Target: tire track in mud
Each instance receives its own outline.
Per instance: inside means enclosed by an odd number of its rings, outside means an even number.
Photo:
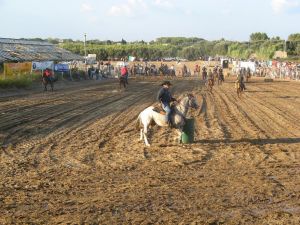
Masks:
[[[236,137],[245,138],[248,133],[249,129],[247,126],[243,125],[243,117],[237,109],[237,106],[225,95],[225,91],[221,93],[220,94],[219,90],[215,90],[216,95],[215,96],[219,104],[217,104],[221,107],[220,111],[224,113],[227,117],[225,120],[227,119],[227,126],[231,128],[229,129],[232,134],[236,139]]]
[[[106,86],[110,86],[108,84],[104,83],[105,84],[92,84],[92,85],[88,87],[84,86],[79,86],[79,89],[76,89],[76,87],[70,87],[66,89],[52,92],[48,92],[38,91],[36,93],[32,94],[16,95],[17,96],[0,97],[1,100],[2,98],[8,103],[2,103],[0,112],[3,113],[7,113],[15,111],[23,111],[41,105],[51,103],[56,101],[65,100],[66,96],[67,95],[71,95],[76,94],[79,92],[85,91],[86,89],[94,91],[102,91]],[[41,103],[35,103],[35,101],[41,101]],[[71,88],[75,88],[75,90],[73,89],[69,89]],[[101,85],[101,87],[97,86]],[[23,105],[26,104],[28,105]]]
[[[219,128],[222,132],[223,137],[217,137],[210,143],[216,147],[220,146],[220,142],[224,144],[225,142],[229,146],[237,146],[244,145],[246,149],[246,147],[254,143],[254,140],[252,143],[251,139],[256,139],[260,137],[267,137],[266,133],[249,117],[245,111],[241,110],[238,102],[230,95],[228,96],[226,92],[228,92],[228,87],[230,84],[226,83],[221,86],[215,88],[212,96],[213,100],[214,106],[209,109],[215,111],[214,116],[217,120]],[[210,153],[216,156],[223,153],[214,152],[216,153]],[[234,150],[231,154],[236,154]]]
[[[213,139],[216,140],[223,140],[230,139],[232,136],[229,130],[224,122],[224,117],[220,110],[220,109],[216,103],[216,93],[215,90],[212,94],[208,92],[206,94],[202,94],[203,99],[206,99],[203,101],[207,101],[209,107],[208,108],[208,114],[211,116],[205,116],[206,112],[204,115],[206,123],[207,124],[209,124],[208,129],[209,127],[209,132],[208,136]]]
[[[245,100],[248,102],[240,101],[240,105],[238,105],[239,110],[243,111],[245,116],[254,123],[257,128],[262,129],[268,134],[268,137],[272,137],[274,138],[283,136],[290,137],[296,135],[292,132],[288,131],[283,124],[279,122],[282,115],[281,109],[280,111],[274,110],[274,107],[268,104],[268,99],[265,100],[265,103],[258,98],[250,98]],[[292,152],[292,148],[278,144],[269,145],[264,143],[264,140],[262,140],[258,149],[266,155],[263,160],[257,163],[256,167],[262,170],[262,178],[266,183],[270,183],[274,188],[274,198],[277,197],[278,199],[285,189],[284,183],[290,180],[288,176],[278,175],[274,176],[274,171],[273,164],[277,165],[281,163],[284,157],[287,161],[291,160],[289,155],[283,156],[284,152]],[[290,126],[293,118],[289,117],[286,121],[285,125]],[[268,116],[272,118],[273,124],[271,121],[265,120]],[[261,124],[260,122],[258,126],[258,118],[262,119]],[[292,161],[288,164],[296,164]],[[290,189],[290,194],[294,193]],[[226,95],[228,96],[229,92],[227,91]],[[273,127],[275,123],[275,128]]]
[[[266,104],[257,104],[257,102],[251,98],[247,98],[247,99],[243,98],[243,101],[239,101],[238,97],[232,95],[234,102],[238,102],[241,104],[236,104],[237,108],[241,111],[245,113],[245,115],[252,116],[250,117],[255,117],[255,121],[261,121],[256,123],[258,126],[258,124],[262,127],[263,124],[264,128],[264,132],[269,133],[268,136],[271,137],[270,133],[272,133],[272,137],[273,136],[277,137],[278,135],[282,135],[282,133],[286,133],[286,124],[280,124],[280,118],[276,112],[272,112],[274,111],[274,109],[267,107]],[[228,96],[228,91],[224,94]],[[289,137],[289,135],[291,134],[287,133]],[[255,107],[251,107],[254,106],[255,104]]]
[[[251,91],[249,92],[245,92],[245,96],[255,102],[261,105],[269,108],[274,114],[276,113],[285,120],[285,123],[289,123],[289,126],[294,126],[294,122],[298,123],[297,122],[296,118],[300,117],[299,110],[296,110],[296,107],[290,107],[286,100],[279,98],[283,95],[277,95],[280,96],[276,98],[276,103],[272,102],[275,101],[274,97],[268,98],[270,97],[261,94],[257,94],[260,96],[257,98],[251,98],[252,94]],[[251,90],[262,91],[263,92],[267,90],[265,86],[251,86]],[[284,112],[283,113],[283,110],[281,110],[285,108],[289,109]],[[292,114],[291,110],[295,111]],[[280,117],[278,121],[281,121]],[[284,94],[289,94],[285,92]]]
[[[295,152],[296,143],[291,140],[290,144],[288,139],[291,139],[299,137],[299,122],[294,118],[297,118],[294,113],[296,112],[294,108],[295,102],[289,107],[289,103],[280,96],[286,95],[290,95],[290,88],[294,91],[295,85],[293,89],[288,83],[286,86],[290,87],[282,90],[281,85],[275,83],[270,89],[267,85],[261,85],[257,87],[251,87],[251,89],[255,89],[259,88],[259,90],[267,91],[271,89],[272,91],[273,97],[270,93],[266,96],[261,95],[263,94],[258,94],[258,97],[251,99],[252,103],[259,106],[259,109],[267,111],[272,113],[269,114],[277,128],[276,131],[278,132],[276,135],[277,138],[286,137],[286,142],[279,142],[265,147],[270,155],[272,155],[272,160],[266,160],[256,165],[261,169],[265,170],[265,177],[271,181],[278,184],[277,185],[280,190],[280,187],[286,189],[286,187],[290,182],[289,176],[283,175],[281,171],[281,168],[278,170],[276,165],[280,165],[285,168],[286,173],[295,173],[295,167],[299,166],[297,158],[299,158],[296,150]],[[290,189],[290,194],[293,195],[293,191],[294,190]],[[276,93],[280,93],[280,94],[273,94]],[[275,99],[274,95],[276,95]]]
[[[51,122],[52,119],[57,119],[56,123],[57,125],[53,127],[48,127],[48,126],[44,124],[45,125],[47,130],[49,130],[53,129],[54,132],[55,128],[58,128],[65,123],[71,122],[70,120],[78,115],[73,115],[75,114],[74,110],[79,110],[83,108],[81,107],[86,107],[86,111],[88,112],[89,107],[98,103],[99,101],[100,100],[96,100],[82,105],[77,105],[75,108],[73,103],[64,104],[60,106],[62,111],[57,110],[59,106],[53,106],[45,109],[41,109],[41,110],[36,112],[38,117],[25,118],[25,120],[21,121],[17,118],[13,121],[12,120],[13,123],[6,126],[7,127],[4,126],[10,134],[6,137],[16,136],[19,133],[26,135],[26,131],[27,132],[31,130],[27,128],[23,129],[19,129],[18,125],[25,125],[28,123],[35,122],[40,125],[42,123]],[[93,108],[97,108],[103,106],[104,106],[114,101],[115,101],[115,99],[111,100],[112,99],[108,98],[108,103],[104,102],[104,103]],[[59,116],[63,116],[63,121],[59,122]],[[24,138],[25,136],[20,135],[20,139]],[[11,131],[10,128],[14,128],[15,131]],[[117,98],[119,97],[113,96],[110,97],[113,98]],[[43,115],[43,113],[48,115],[52,115],[50,116]],[[68,113],[72,114],[68,116]]]
[[[74,223],[101,224],[137,224],[146,223],[177,224],[182,223],[219,224],[251,223],[255,224],[284,223],[292,224],[300,218],[298,203],[300,198],[299,161],[299,154],[295,156],[294,163],[291,157],[276,158],[280,152],[281,144],[278,149],[272,141],[258,142],[259,137],[277,136],[268,126],[268,121],[261,123],[258,117],[266,117],[263,112],[269,110],[253,100],[249,106],[245,100],[238,101],[230,84],[215,89],[213,94],[206,94],[199,82],[178,81],[175,85],[177,93],[191,89],[203,98],[202,112],[192,112],[200,126],[198,127],[200,140],[193,144],[185,146],[169,144],[172,134],[156,128],[151,141],[155,142],[151,149],[145,149],[143,142],[138,142],[139,132],[134,130],[134,123],[141,110],[152,104],[158,87],[150,83],[140,89],[134,86],[113,102],[107,101],[107,105],[97,108],[96,105],[75,110],[80,113],[92,110],[84,116],[75,118],[48,135],[26,153],[25,157],[15,155],[6,161],[2,158],[0,177],[4,185],[0,185],[0,190],[3,195],[0,199],[0,211],[3,215],[4,220],[20,223],[24,222],[58,224]],[[289,150],[298,151],[299,141],[295,140]],[[66,115],[66,119],[75,117],[71,112]],[[59,125],[59,121],[52,121],[51,126]],[[268,153],[269,159],[261,161]],[[253,98],[258,98],[259,94],[253,94]],[[207,125],[204,121],[206,112]],[[251,109],[257,106],[257,111]],[[207,133],[200,130],[207,129]]]
[[[4,115],[10,112],[13,113],[25,112],[25,115],[30,114],[34,113],[39,113],[44,111],[36,111],[36,107],[45,105],[46,107],[51,103],[57,103],[63,102],[62,105],[57,105],[62,106],[64,102],[66,104],[72,103],[70,101],[87,101],[85,96],[89,92],[93,92],[95,97],[95,92],[102,94],[98,97],[105,96],[103,95],[107,94],[107,89],[111,89],[111,86],[116,82],[112,82],[108,84],[107,83],[101,84],[101,87],[98,86],[89,88],[84,86],[77,90],[68,90],[68,92],[56,92],[49,94],[41,94],[41,93],[34,95],[27,99],[23,99],[17,96],[15,100],[17,102],[7,106],[8,109],[1,111],[3,119],[8,120],[17,116],[12,114]],[[25,106],[18,106],[22,103],[29,104]],[[40,101],[40,103],[35,103],[36,101]],[[18,116],[23,117],[23,114]],[[70,105],[66,105],[67,108]],[[117,89],[117,86],[114,88]],[[29,111],[25,110],[29,109]],[[56,105],[54,107],[58,106]],[[5,108],[1,107],[3,109]]]
[[[128,135],[132,137],[136,137],[136,141],[133,142],[136,143],[138,139],[139,132],[134,129],[134,123],[137,119],[137,115],[145,108],[152,104],[153,102],[151,99],[149,102],[149,96],[151,96],[157,92],[157,87],[151,87],[154,89],[147,93],[141,95],[136,99],[132,101],[132,104],[128,105],[125,111],[122,111],[121,115],[116,115],[112,118],[108,118],[109,122],[107,122],[110,126],[104,125],[105,129],[100,130],[96,132],[102,133],[100,138],[99,136],[99,144],[100,150],[105,154],[110,154],[109,152],[113,151],[116,153],[117,146],[122,150],[124,146],[123,142],[120,142],[125,134],[126,137]],[[178,84],[176,88],[180,89],[184,88],[184,85]],[[139,144],[140,147],[144,145],[141,141]],[[117,154],[123,154],[122,152]],[[124,117],[126,119],[124,122]],[[143,103],[140,105],[138,104]]]
[[[230,145],[242,145],[248,146],[260,144],[254,148],[264,155],[250,156],[255,158],[260,157],[262,158],[262,162],[270,158],[271,157],[267,149],[261,144],[260,139],[264,140],[269,138],[270,134],[264,129],[259,125],[262,117],[258,117],[255,113],[253,114],[252,108],[244,108],[244,102],[240,99],[233,97],[236,93],[231,91],[231,83],[227,84],[216,91],[218,97],[220,101],[217,105],[221,107],[225,104],[226,109],[220,111],[226,112],[224,116],[231,119],[229,120],[224,119],[226,122],[226,126],[230,128],[228,129],[233,132],[232,136],[241,144],[234,142]],[[241,127],[241,131],[237,131],[237,127]],[[237,126],[231,126],[236,122]],[[231,139],[227,141],[231,144]],[[231,109],[227,106],[231,105]]]
[[[237,97],[233,97],[233,95],[229,95],[235,100],[232,100],[232,104],[236,104],[237,108],[252,125],[252,128],[256,135],[255,139],[250,143],[260,145],[259,149],[266,155],[262,162],[270,158],[275,159],[275,157],[270,154],[270,146],[266,146],[265,142],[266,144],[271,138],[275,138],[282,137],[278,134],[286,133],[287,137],[289,137],[288,133],[277,128],[278,127],[273,127],[274,123],[273,123],[264,117],[268,117],[268,111],[273,109],[266,108],[260,109],[256,103],[250,104],[251,100],[247,99],[247,102],[239,100]],[[224,95],[228,97],[229,92],[224,90]],[[253,107],[254,104],[257,107]]]
[[[211,129],[213,125],[211,122],[213,119],[213,117],[210,112],[209,108],[212,107],[213,107],[211,99],[209,93],[200,93],[201,96],[203,100],[202,99],[202,104],[199,115],[203,115],[203,126],[201,126],[201,137],[213,138],[213,134],[212,129]]]
[[[261,143],[257,147],[257,141],[251,141],[251,145],[247,147],[247,143],[244,148],[250,148],[250,146],[254,144],[251,148],[253,148],[253,153],[249,152],[249,156],[259,162],[253,165],[247,165],[248,169],[255,171],[259,170],[261,172],[256,174],[256,177],[261,179],[265,184],[269,186],[272,190],[274,198],[276,202],[275,198],[281,199],[282,195],[286,194],[284,184],[289,178],[285,176],[272,176],[270,172],[273,170],[272,165],[275,163],[280,164],[280,162],[274,154],[273,148],[269,146],[265,146],[265,144]],[[246,122],[241,123],[248,128],[255,130],[255,134],[259,132],[263,132],[266,137],[272,136],[274,134],[274,130],[271,129],[267,130],[262,129],[259,125],[259,121],[252,115],[254,114],[259,117],[262,117],[261,113],[266,113],[267,111],[272,109],[265,107],[259,108],[260,114],[256,113],[258,112],[246,107],[243,105],[248,103],[243,102],[232,96],[232,93],[226,89],[221,92],[217,91],[219,95],[225,96],[226,101],[229,101],[229,104],[234,105],[236,104],[237,109],[240,111],[241,117],[239,117],[241,120]],[[239,155],[241,154],[234,151],[230,154],[235,154]],[[251,140],[253,138],[251,134],[248,138],[247,139]],[[258,104],[256,103],[251,104],[250,105],[255,106]],[[239,147],[241,148],[243,138]],[[293,192],[289,191],[292,196]],[[255,151],[257,155],[253,155]],[[248,132],[248,135],[252,133]],[[223,157],[220,154],[219,157]],[[263,164],[266,167],[262,167]],[[263,153],[259,155],[258,153]]]
[[[38,133],[47,134],[61,127],[64,127],[68,124],[75,121],[76,119],[84,114],[92,113],[96,109],[100,107],[104,107],[116,101],[126,98],[126,94],[119,93],[108,96],[100,95],[101,98],[85,103],[85,101],[70,102],[57,106],[49,106],[39,110],[36,110],[33,116],[29,113],[28,117],[23,118],[23,120],[19,118],[25,116],[23,115],[19,116],[12,121],[7,121],[10,123],[0,129],[9,133],[6,139],[10,140],[5,142],[15,143],[14,144],[20,140],[25,138],[27,134],[32,136],[32,128],[28,128],[28,124],[32,124],[32,125],[36,131],[37,125],[43,126],[37,132],[33,131],[33,133]],[[139,89],[135,86],[132,91],[136,91]],[[54,124],[54,126],[49,126],[48,124],[49,122]],[[98,115],[98,116],[105,115],[104,113]],[[145,86],[141,83],[141,87]]]
[[[295,115],[299,115],[299,111],[297,109],[300,107],[300,100],[299,95],[295,92],[292,91],[299,89],[299,83],[291,82],[283,82],[285,83],[289,83],[283,89],[281,85],[283,83],[281,82],[276,81],[272,83],[257,83],[260,85],[256,85],[256,83],[249,83],[249,84],[251,88],[248,93],[246,91],[246,94],[251,94],[251,92],[256,92],[261,96],[266,99],[268,99],[268,102],[275,102],[277,103],[272,105],[275,107],[279,107],[283,109],[287,109],[287,113],[292,116]],[[297,104],[299,107],[296,107]]]
[[[223,90],[223,95],[236,109],[236,111],[241,115],[235,119],[239,120],[238,119],[238,118],[242,119],[246,118],[246,121],[250,122],[250,131],[247,125],[245,126],[251,134],[252,131],[257,132],[261,134],[263,134],[263,138],[270,138],[270,131],[275,132],[277,132],[271,126],[271,124],[265,122],[269,119],[267,118],[266,117],[266,111],[258,109],[251,104],[248,104],[248,101],[251,101],[251,99],[244,99],[246,98],[239,99],[234,92],[231,92],[231,93],[227,90]]]
[[[132,122],[137,119],[138,112],[132,112],[132,109],[127,113],[129,107],[130,108],[133,108],[137,103],[141,103],[148,99],[152,92],[151,91],[145,92],[137,97],[136,95],[132,94],[123,99],[120,99],[112,103],[102,111],[102,113],[108,115],[113,113],[113,116],[108,118],[107,122],[103,124],[102,118],[97,124],[101,121],[102,127],[94,132],[101,134],[100,140],[97,139],[97,146],[101,145],[101,148],[104,148],[107,142],[112,140],[115,136],[117,134],[123,130]],[[85,129],[89,127],[89,124],[84,124],[84,126],[77,128],[74,134],[81,133]],[[120,104],[126,102],[126,105],[120,108]],[[70,140],[67,138],[66,140],[62,139],[61,141],[65,141],[66,143]],[[118,106],[119,110],[115,111]],[[114,126],[115,123],[118,126]],[[104,121],[106,120],[104,117]]]
[[[112,140],[116,134],[120,132],[127,127],[127,125],[136,120],[137,116],[139,112],[131,112],[134,110],[130,109],[139,102],[145,102],[149,101],[149,96],[153,95],[153,90],[144,91],[142,94],[137,94],[129,90],[129,94],[123,98],[119,98],[113,102],[109,102],[105,108],[101,113],[101,114],[105,115],[109,115],[113,113],[113,118],[109,117],[108,122],[104,123],[104,125],[102,121],[106,119],[100,119],[100,121],[96,124],[101,123],[100,130],[98,127],[96,133],[102,134],[101,136],[97,135],[93,139],[100,143],[92,145],[102,145],[101,148],[104,148],[107,142]],[[57,141],[52,136],[51,140],[55,142],[55,146],[56,145],[62,146],[66,144],[63,143],[68,143],[73,138],[68,136],[73,136],[82,133],[84,129],[88,128],[89,124],[86,123],[81,126],[76,129],[76,130],[69,133],[59,134],[59,140]],[[50,158],[54,159],[58,158],[53,155],[65,155],[62,153],[58,154],[58,149],[54,148],[50,148]],[[84,144],[84,140],[83,142],[73,144],[79,146]],[[126,110],[130,108],[129,112],[125,115]],[[96,119],[97,115],[95,118],[91,118],[88,120]],[[126,118],[126,123],[124,123],[124,118]],[[117,126],[110,126],[114,124]],[[121,114],[117,114],[121,112]],[[121,126],[118,124],[122,124]]]

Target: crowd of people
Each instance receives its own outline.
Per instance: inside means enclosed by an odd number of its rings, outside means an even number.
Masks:
[[[191,74],[186,65],[177,63],[176,65],[172,64],[173,65],[168,65],[164,63],[162,63],[158,66],[154,64],[146,62],[142,62],[144,63],[133,63],[130,67],[130,74],[133,76],[139,75],[152,76],[157,76],[161,75],[170,76],[177,76],[175,75],[183,76],[187,76],[191,75]]]
[[[267,69],[266,70],[266,75],[272,78],[291,79],[296,80],[300,80],[300,64],[287,62],[278,62],[274,61],[271,66]]]
[[[296,80],[300,80],[300,64],[299,64],[295,62],[281,62],[274,60],[272,61],[257,61],[253,62],[253,66],[250,72],[253,76],[263,77],[267,77],[275,79],[275,78],[286,79]],[[243,67],[235,66],[232,68],[232,72],[236,74],[237,73],[243,68],[248,69],[248,68]]]
[[[134,62],[130,63],[126,62],[122,62],[122,64],[99,61],[92,65],[72,65],[70,74],[65,75],[65,79],[76,80],[88,80],[86,79],[100,80],[106,78],[116,78],[121,76],[121,70],[125,64],[128,71],[127,79],[129,75],[130,77],[140,76],[165,76],[170,77],[174,76],[181,77],[186,77],[191,76],[202,77],[203,81],[207,79],[208,74],[212,73],[215,81],[219,83],[224,81],[223,66],[218,62],[212,64],[207,61],[202,64],[195,64],[194,68],[189,68],[185,63],[181,62],[167,63],[163,62],[159,63],[141,62]],[[241,67],[240,64],[242,61],[236,61],[236,65],[232,60],[233,66],[232,71],[227,71],[235,75],[236,75],[241,73],[245,79],[245,81],[251,76],[268,77],[272,78],[291,79],[300,80],[300,65],[296,63],[292,63],[272,61],[250,61],[247,63],[252,63],[251,69],[246,66]],[[218,65],[218,66],[213,67],[213,65]]]

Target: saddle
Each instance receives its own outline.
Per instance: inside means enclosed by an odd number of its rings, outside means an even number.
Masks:
[[[160,103],[156,103],[152,106],[154,107],[153,110],[154,111],[160,114],[165,115],[166,115],[166,113],[163,109],[161,104]]]
[[[158,103],[156,103],[152,106],[154,107],[153,110],[154,111],[162,115],[166,115],[166,113],[162,107],[162,104]],[[170,109],[171,107],[171,114],[173,114],[174,110],[174,106],[176,105],[172,104],[171,103]]]

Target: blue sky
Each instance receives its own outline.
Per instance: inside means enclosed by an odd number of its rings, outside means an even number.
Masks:
[[[270,36],[279,36],[286,39],[290,33],[300,33],[300,0],[192,0],[0,0],[0,18],[1,24],[0,37],[23,38],[39,37],[44,38],[52,37],[61,38],[83,39],[83,34],[87,33],[87,39],[119,40],[123,38],[128,41],[141,40],[149,41],[161,36],[171,36],[200,37],[210,40],[214,40],[223,38],[231,40],[248,40],[251,32],[265,32]]]

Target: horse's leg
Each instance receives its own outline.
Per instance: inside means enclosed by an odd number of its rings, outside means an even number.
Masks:
[[[182,131],[183,133],[182,129],[178,129],[177,131],[178,135],[178,144],[181,144],[182,142]]]
[[[148,147],[150,147],[150,145],[147,138],[147,132],[148,130],[147,125],[144,125],[143,133],[145,145]]]
[[[239,87],[237,90],[238,97],[241,98],[241,89]]]
[[[47,83],[43,77],[42,79],[42,83],[44,86],[44,91],[47,91],[47,86],[46,88]]]
[[[53,81],[52,80],[50,84],[51,86],[51,90],[53,93],[54,85]]]
[[[144,140],[143,139],[143,129],[140,129],[140,141]]]

